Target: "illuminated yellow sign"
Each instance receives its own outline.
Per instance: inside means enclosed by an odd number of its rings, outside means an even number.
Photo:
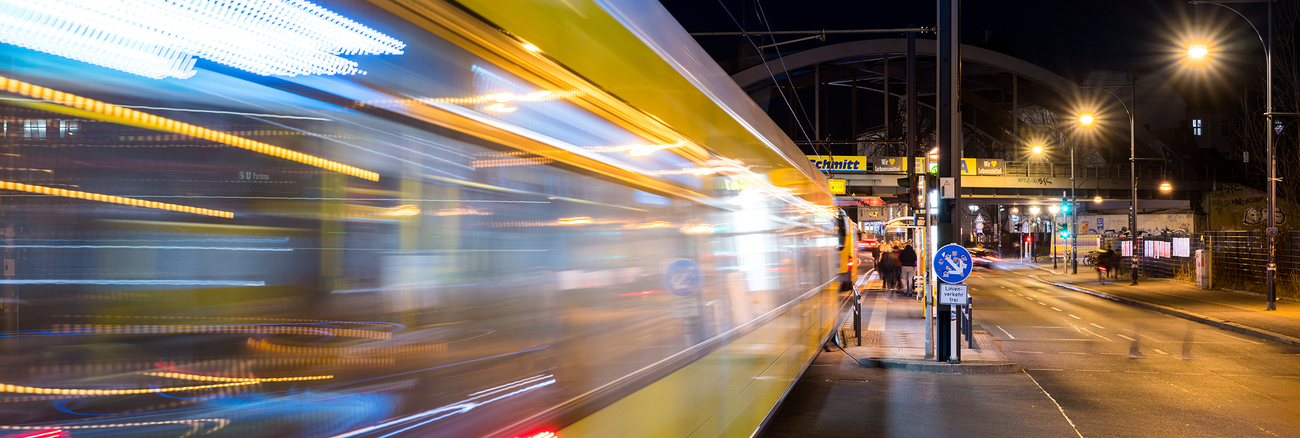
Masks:
[[[868,159],[863,156],[806,156],[821,172],[843,173],[866,173],[868,166]]]
[[[832,193],[838,195],[846,194],[847,190],[847,180],[843,179],[833,178],[829,180],[829,186]]]

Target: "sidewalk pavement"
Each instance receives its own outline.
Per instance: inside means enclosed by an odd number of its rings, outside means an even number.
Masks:
[[[1278,300],[1275,311],[1265,311],[1266,299],[1262,294],[1216,290],[1202,290],[1189,283],[1168,279],[1153,279],[1141,280],[1138,286],[1130,286],[1130,278],[1110,279],[1100,283],[1095,271],[1090,268],[1075,275],[1066,274],[1064,269],[1054,270],[1030,264],[1023,265],[1044,271],[1030,277],[1046,283],[1178,317],[1264,339],[1294,346],[1300,346],[1300,303]]]
[[[924,305],[915,297],[883,290],[879,276],[873,270],[862,276],[858,283],[862,296],[862,345],[858,347],[850,320],[842,330],[846,352],[864,366],[906,370],[969,374],[1007,373],[1016,371],[1017,367],[999,350],[992,337],[976,323],[973,332],[977,348],[967,348],[968,344],[962,336],[961,345],[960,363],[937,362],[933,357],[926,359],[926,322]]]

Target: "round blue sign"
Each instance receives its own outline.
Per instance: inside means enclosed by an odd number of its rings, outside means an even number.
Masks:
[[[685,259],[678,259],[671,263],[666,270],[664,279],[667,290],[673,294],[679,296],[688,296],[698,291],[701,284],[701,273],[699,267],[693,260]]]
[[[954,244],[949,244],[940,248],[936,253],[932,263],[932,268],[937,277],[945,283],[959,283],[967,279],[972,272],[973,264],[969,251],[960,245]]]

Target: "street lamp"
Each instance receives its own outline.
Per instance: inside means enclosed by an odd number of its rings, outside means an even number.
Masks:
[[[1032,151],[1034,155],[1041,155],[1044,149],[1042,144],[1035,144],[1033,145],[1032,146]]]
[[[1275,250],[1278,231],[1275,221],[1276,195],[1276,167],[1273,140],[1273,122],[1274,110],[1272,102],[1273,93],[1272,80],[1273,80],[1271,51],[1272,43],[1271,21],[1273,0],[1244,1],[1234,0],[1231,3],[1240,3],[1255,2],[1268,4],[1267,31],[1270,35],[1269,41],[1266,43],[1253,23],[1237,10],[1218,2],[1210,1],[1190,1],[1191,4],[1205,3],[1223,7],[1235,13],[1252,26],[1265,50],[1266,74],[1266,127],[1265,132],[1268,173],[1267,228],[1267,248],[1266,283],[1267,299],[1266,310],[1276,310],[1276,298],[1275,277],[1276,271]],[[1208,49],[1205,45],[1197,44],[1188,48],[1188,55],[1194,58],[1202,58],[1208,54]]]
[[[1159,185],[1159,190],[1163,192],[1170,192],[1172,189],[1171,183],[1167,182],[1162,182],[1160,186]]]
[[[1138,276],[1139,260],[1137,256],[1138,241],[1137,220],[1137,207],[1136,154],[1135,118],[1136,104],[1136,74],[1131,74],[1130,79],[1131,100],[1134,104],[1132,109],[1114,92],[1106,88],[1085,86],[1084,89],[1095,88],[1104,91],[1116,98],[1124,108],[1129,119],[1130,131],[1131,198],[1129,228],[1132,235],[1131,272],[1132,287],[1138,285]],[[1090,117],[1089,123],[1084,124],[1084,119],[1081,115],[1080,120],[1082,127],[1089,128],[1095,126],[1095,117]]]
[[[1055,240],[1056,234],[1056,217],[1060,210],[1060,207],[1056,205],[1052,205],[1048,208],[1052,215],[1050,230],[1052,236],[1050,240],[1051,244],[1053,265],[1053,269],[1057,269],[1056,250]]]
[[[1103,200],[1104,199],[1100,196],[1098,195],[1093,198],[1094,203],[1101,203]]]

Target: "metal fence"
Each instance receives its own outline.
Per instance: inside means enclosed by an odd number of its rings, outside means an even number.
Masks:
[[[1178,278],[1191,279],[1195,269],[1195,251],[1200,250],[1209,250],[1212,256],[1212,266],[1216,287],[1225,287],[1259,292],[1263,290],[1267,262],[1266,237],[1263,231],[1220,231],[1176,236],[1142,237],[1134,251],[1139,258],[1139,275],[1154,278]],[[1277,265],[1276,279],[1280,295],[1294,295],[1300,292],[1300,231],[1290,231],[1279,234],[1275,258]],[[1145,241],[1173,243],[1173,237],[1189,237],[1188,256],[1157,257],[1145,251]],[[1118,253],[1128,238],[1108,237],[1103,239],[1103,244],[1110,244]],[[1131,257],[1122,257],[1117,270],[1122,277],[1128,277],[1131,264]]]

